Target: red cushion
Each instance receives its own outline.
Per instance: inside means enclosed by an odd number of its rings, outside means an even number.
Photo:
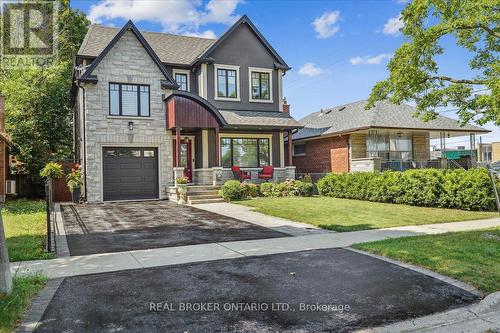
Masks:
[[[232,166],[231,169],[233,172],[240,172],[240,167],[238,166]]]
[[[275,167],[269,166],[264,166],[261,172],[261,174],[270,175],[272,175],[274,168]]]
[[[267,179],[272,178],[272,175],[270,174],[261,174],[260,173],[259,178],[263,179]]]
[[[251,175],[247,173],[242,173],[241,178],[244,179],[251,179]]]

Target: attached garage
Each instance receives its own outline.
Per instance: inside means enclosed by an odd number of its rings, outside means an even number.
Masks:
[[[103,189],[104,201],[155,199],[159,198],[158,163],[158,148],[118,147],[105,147],[103,150]]]

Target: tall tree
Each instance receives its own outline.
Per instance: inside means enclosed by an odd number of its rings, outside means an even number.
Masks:
[[[436,107],[453,106],[457,108],[457,113],[462,123],[473,121],[480,125],[490,121],[500,126],[500,62],[499,58],[500,44],[500,2],[496,0],[413,0],[402,12],[403,27],[402,32],[407,39],[396,51],[388,66],[390,73],[388,78],[377,83],[373,88],[366,108],[372,108],[375,101],[387,99],[397,104],[409,101],[416,102],[418,113],[425,121],[437,117]],[[436,58],[447,54],[441,42],[445,37],[453,37],[458,46],[470,51],[472,57],[468,64],[464,61],[464,67],[469,66],[471,74],[469,77],[456,77],[451,73],[441,73]]]
[[[59,6],[58,19],[57,23],[58,61],[47,67],[20,67],[4,70],[0,79],[0,94],[5,97],[6,128],[15,144],[12,148],[12,152],[22,164],[25,170],[35,179],[39,179],[39,172],[47,162],[71,157],[72,138],[71,133],[72,129],[71,124],[72,117],[70,91],[72,86],[73,60],[86,33],[89,22],[84,13],[70,8],[70,0],[61,0]]]

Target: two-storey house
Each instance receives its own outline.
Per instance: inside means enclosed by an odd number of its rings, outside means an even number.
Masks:
[[[291,153],[285,162],[285,141],[293,130],[302,126],[289,115],[289,106],[283,102],[282,77],[290,68],[247,17],[243,17],[218,39],[210,39],[140,31],[130,20],[122,29],[91,25],[75,60],[75,85],[73,89],[75,104],[75,159],[82,164],[85,177],[84,194],[88,202],[166,198],[177,177],[186,176],[192,184],[219,184],[232,177],[231,166],[238,166],[251,172],[254,179],[262,166],[274,166],[274,180],[282,180],[295,177],[295,169],[291,165]]]

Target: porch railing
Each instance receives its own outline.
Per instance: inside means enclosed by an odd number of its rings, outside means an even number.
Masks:
[[[442,167],[442,163],[438,160],[434,161],[430,160],[428,161],[381,161],[381,171],[403,171],[413,169],[434,168],[438,169]]]

